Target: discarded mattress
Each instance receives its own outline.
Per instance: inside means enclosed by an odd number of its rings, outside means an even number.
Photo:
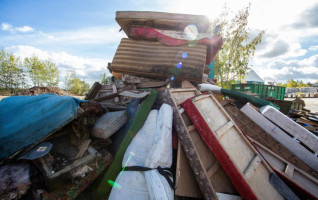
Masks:
[[[78,108],[80,102],[85,102],[84,100],[80,100],[69,96],[60,96],[52,94],[41,94],[43,95],[31,96],[15,96],[6,98],[0,101],[0,159],[3,159],[28,146],[39,142],[51,133],[62,127],[71,121],[76,117]]]
[[[172,107],[164,103],[160,108],[159,115],[157,110],[152,110],[149,115],[143,127],[137,134],[130,144],[125,153],[122,163],[123,170],[117,177],[109,198],[114,200],[117,199],[173,199],[173,191],[166,178],[161,173],[163,168],[171,167],[172,163]]]
[[[105,114],[98,118],[92,130],[92,135],[95,137],[103,139],[107,139],[119,129],[127,122],[128,118],[127,112],[125,111],[119,111],[115,112],[109,112]]]
[[[114,146],[115,154],[114,159],[110,166],[107,168],[106,172],[102,175],[103,179],[98,183],[98,188],[97,186],[96,191],[94,194],[94,199],[105,199],[109,194],[113,185],[109,183],[114,181],[122,169],[122,162],[125,152],[132,140],[144,124],[151,109],[157,97],[158,92],[152,89],[148,90],[152,93],[144,99],[140,105],[135,106],[139,108],[136,114],[134,114],[134,108],[126,108],[131,110],[134,117],[133,120],[129,126],[129,128],[125,133],[126,127],[124,126],[119,138],[116,138],[118,143]],[[130,105],[136,105],[138,101]],[[115,137],[118,133],[114,134]],[[130,111],[127,110],[128,114]],[[118,147],[119,144],[119,149]]]

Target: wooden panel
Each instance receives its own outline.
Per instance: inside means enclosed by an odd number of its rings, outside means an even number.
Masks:
[[[264,146],[251,138],[250,139],[253,143],[257,149],[268,163],[278,172],[294,182],[300,188],[298,189],[304,190],[318,198],[318,179],[315,178],[311,176],[302,170],[296,167],[279,156],[272,152]]]
[[[292,152],[299,158],[303,161],[310,167],[317,172],[318,170],[318,158],[311,152],[295,140],[294,140],[288,135],[278,127],[250,106],[249,102],[248,104],[241,108],[241,111],[253,121],[257,124],[265,131],[278,141],[284,146]]]
[[[259,109],[263,116],[264,116],[286,132],[293,136],[300,141],[310,149],[317,155],[318,151],[318,137],[306,129],[289,118],[279,111],[274,108],[270,106],[266,106]]]
[[[202,198],[202,195],[199,188],[197,183],[196,182],[195,177],[191,169],[191,167],[181,146],[181,142],[179,140],[178,145],[176,172],[176,185],[177,189],[175,190],[175,194],[179,196],[193,197],[196,198]]]
[[[263,145],[268,149],[274,152],[278,155],[286,160],[290,163],[301,169],[312,176],[318,178],[318,174],[305,164],[302,160],[297,157],[290,151],[285,147],[277,141],[249,118],[241,112],[241,110],[234,106],[226,106],[225,109],[227,112],[231,117],[244,133],[245,134],[252,138],[256,141]]]
[[[117,50],[110,68],[112,71],[148,77],[152,77],[164,79],[174,77],[175,80],[189,80],[198,82],[202,80],[203,73],[203,69],[205,65],[207,47],[205,45],[183,46],[165,46],[158,42],[135,40],[123,38]],[[180,60],[176,58],[180,53],[186,52],[188,56],[184,59]],[[177,68],[177,62],[182,62],[182,68]]]
[[[237,195],[236,191],[230,180],[224,172],[222,168],[220,167],[216,169],[216,160],[214,156],[202,140],[196,130],[192,128],[188,132],[188,127],[193,127],[191,122],[188,117],[185,113],[180,114],[179,108],[176,103],[177,99],[181,103],[188,98],[199,94],[199,92],[195,90],[191,89],[168,89],[164,91],[163,98],[164,102],[174,106],[174,120],[173,124],[177,133],[183,148],[191,167],[203,196],[206,199],[217,199],[215,192],[225,193],[230,194]],[[185,192],[178,191],[177,195],[184,196],[190,191],[183,191]],[[188,181],[189,186],[193,185],[194,181]],[[188,196],[194,196],[194,193]],[[176,181],[180,183],[179,179]],[[216,171],[213,174],[212,171]],[[208,175],[208,170],[210,172]]]
[[[202,95],[188,100],[183,103],[183,107],[202,137],[205,142],[216,157],[221,165],[230,177],[237,190],[238,190],[243,198],[250,199],[285,199],[282,195],[284,192],[275,189],[269,181],[269,177],[273,172],[266,162],[259,160],[258,152],[254,148],[244,136],[240,130],[236,125],[229,129],[227,134],[220,138],[216,135],[215,131],[230,121],[231,121],[235,124],[227,114],[226,112],[213,95]],[[293,195],[293,192],[287,187],[287,193]]]
[[[180,14],[170,13],[156,12],[134,11],[116,11],[116,20],[121,27],[129,38],[129,33],[131,26],[144,26],[156,28],[161,29],[166,29],[183,31],[186,26],[190,24],[195,24],[197,27],[199,32],[206,32],[209,26],[209,21],[207,17],[203,15],[196,15]]]

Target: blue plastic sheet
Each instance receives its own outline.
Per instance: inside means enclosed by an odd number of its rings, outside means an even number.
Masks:
[[[76,118],[78,107],[80,102],[85,102],[84,100],[80,100],[69,96],[60,96],[52,94],[41,94],[43,95],[31,96],[15,96],[6,98],[0,101],[0,159],[5,158],[30,145],[36,144],[39,142],[51,133],[64,126],[71,121]]]

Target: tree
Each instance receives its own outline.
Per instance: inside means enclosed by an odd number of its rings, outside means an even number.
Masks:
[[[236,80],[241,80],[246,74],[249,69],[248,65],[249,61],[254,57],[256,45],[260,43],[264,33],[264,31],[260,31],[254,38],[251,38],[250,28],[247,28],[250,5],[242,10],[237,13],[233,19],[229,20],[228,9],[225,8],[220,17],[213,22],[211,27],[218,27],[212,31],[214,31],[226,38],[221,50],[220,50],[215,59],[215,76],[220,86],[226,88],[230,88],[232,83]]]
[[[109,76],[105,73],[101,75],[100,79],[100,83],[103,85],[109,85],[113,83],[110,76]]]
[[[10,88],[11,92],[12,92],[20,86],[21,82],[23,82],[23,69],[21,66],[20,59],[19,57],[15,57],[12,53],[9,53],[1,49],[0,54],[0,84],[1,88],[3,88],[8,91]]]
[[[30,78],[34,85],[35,86],[57,86],[59,81],[59,72],[57,66],[52,62],[48,60],[41,61],[38,57],[34,56],[30,58],[25,58],[24,63]]]
[[[77,95],[83,95],[88,92],[90,88],[89,84],[84,81],[79,79],[74,71],[72,71],[67,74],[65,82],[66,84],[66,90],[71,93]]]
[[[305,87],[309,87],[309,85],[304,83],[302,80],[296,80],[296,81],[292,79],[291,80],[287,80],[286,85],[287,88],[296,88]]]

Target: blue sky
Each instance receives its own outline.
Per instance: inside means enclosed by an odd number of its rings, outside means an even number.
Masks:
[[[218,16],[225,3],[234,13],[248,5],[249,0],[229,0],[225,1],[203,0],[160,0],[156,1],[144,0],[109,1],[105,0],[24,0],[0,0],[0,47],[9,51],[22,58],[35,55],[42,59],[50,59],[58,65],[61,75],[61,86],[63,87],[64,75],[74,69],[78,75],[91,84],[99,79],[99,75],[106,72],[107,63],[111,62],[121,38],[126,37],[124,33],[119,31],[120,27],[115,20],[115,11],[136,10],[197,14],[203,14],[212,19]],[[262,43],[258,46],[255,57],[250,63],[258,74],[267,81],[283,82],[290,78],[313,82],[318,80],[318,1],[302,1],[302,3],[284,0],[256,0],[251,2],[249,23],[252,33],[256,33],[262,30],[266,31]]]

